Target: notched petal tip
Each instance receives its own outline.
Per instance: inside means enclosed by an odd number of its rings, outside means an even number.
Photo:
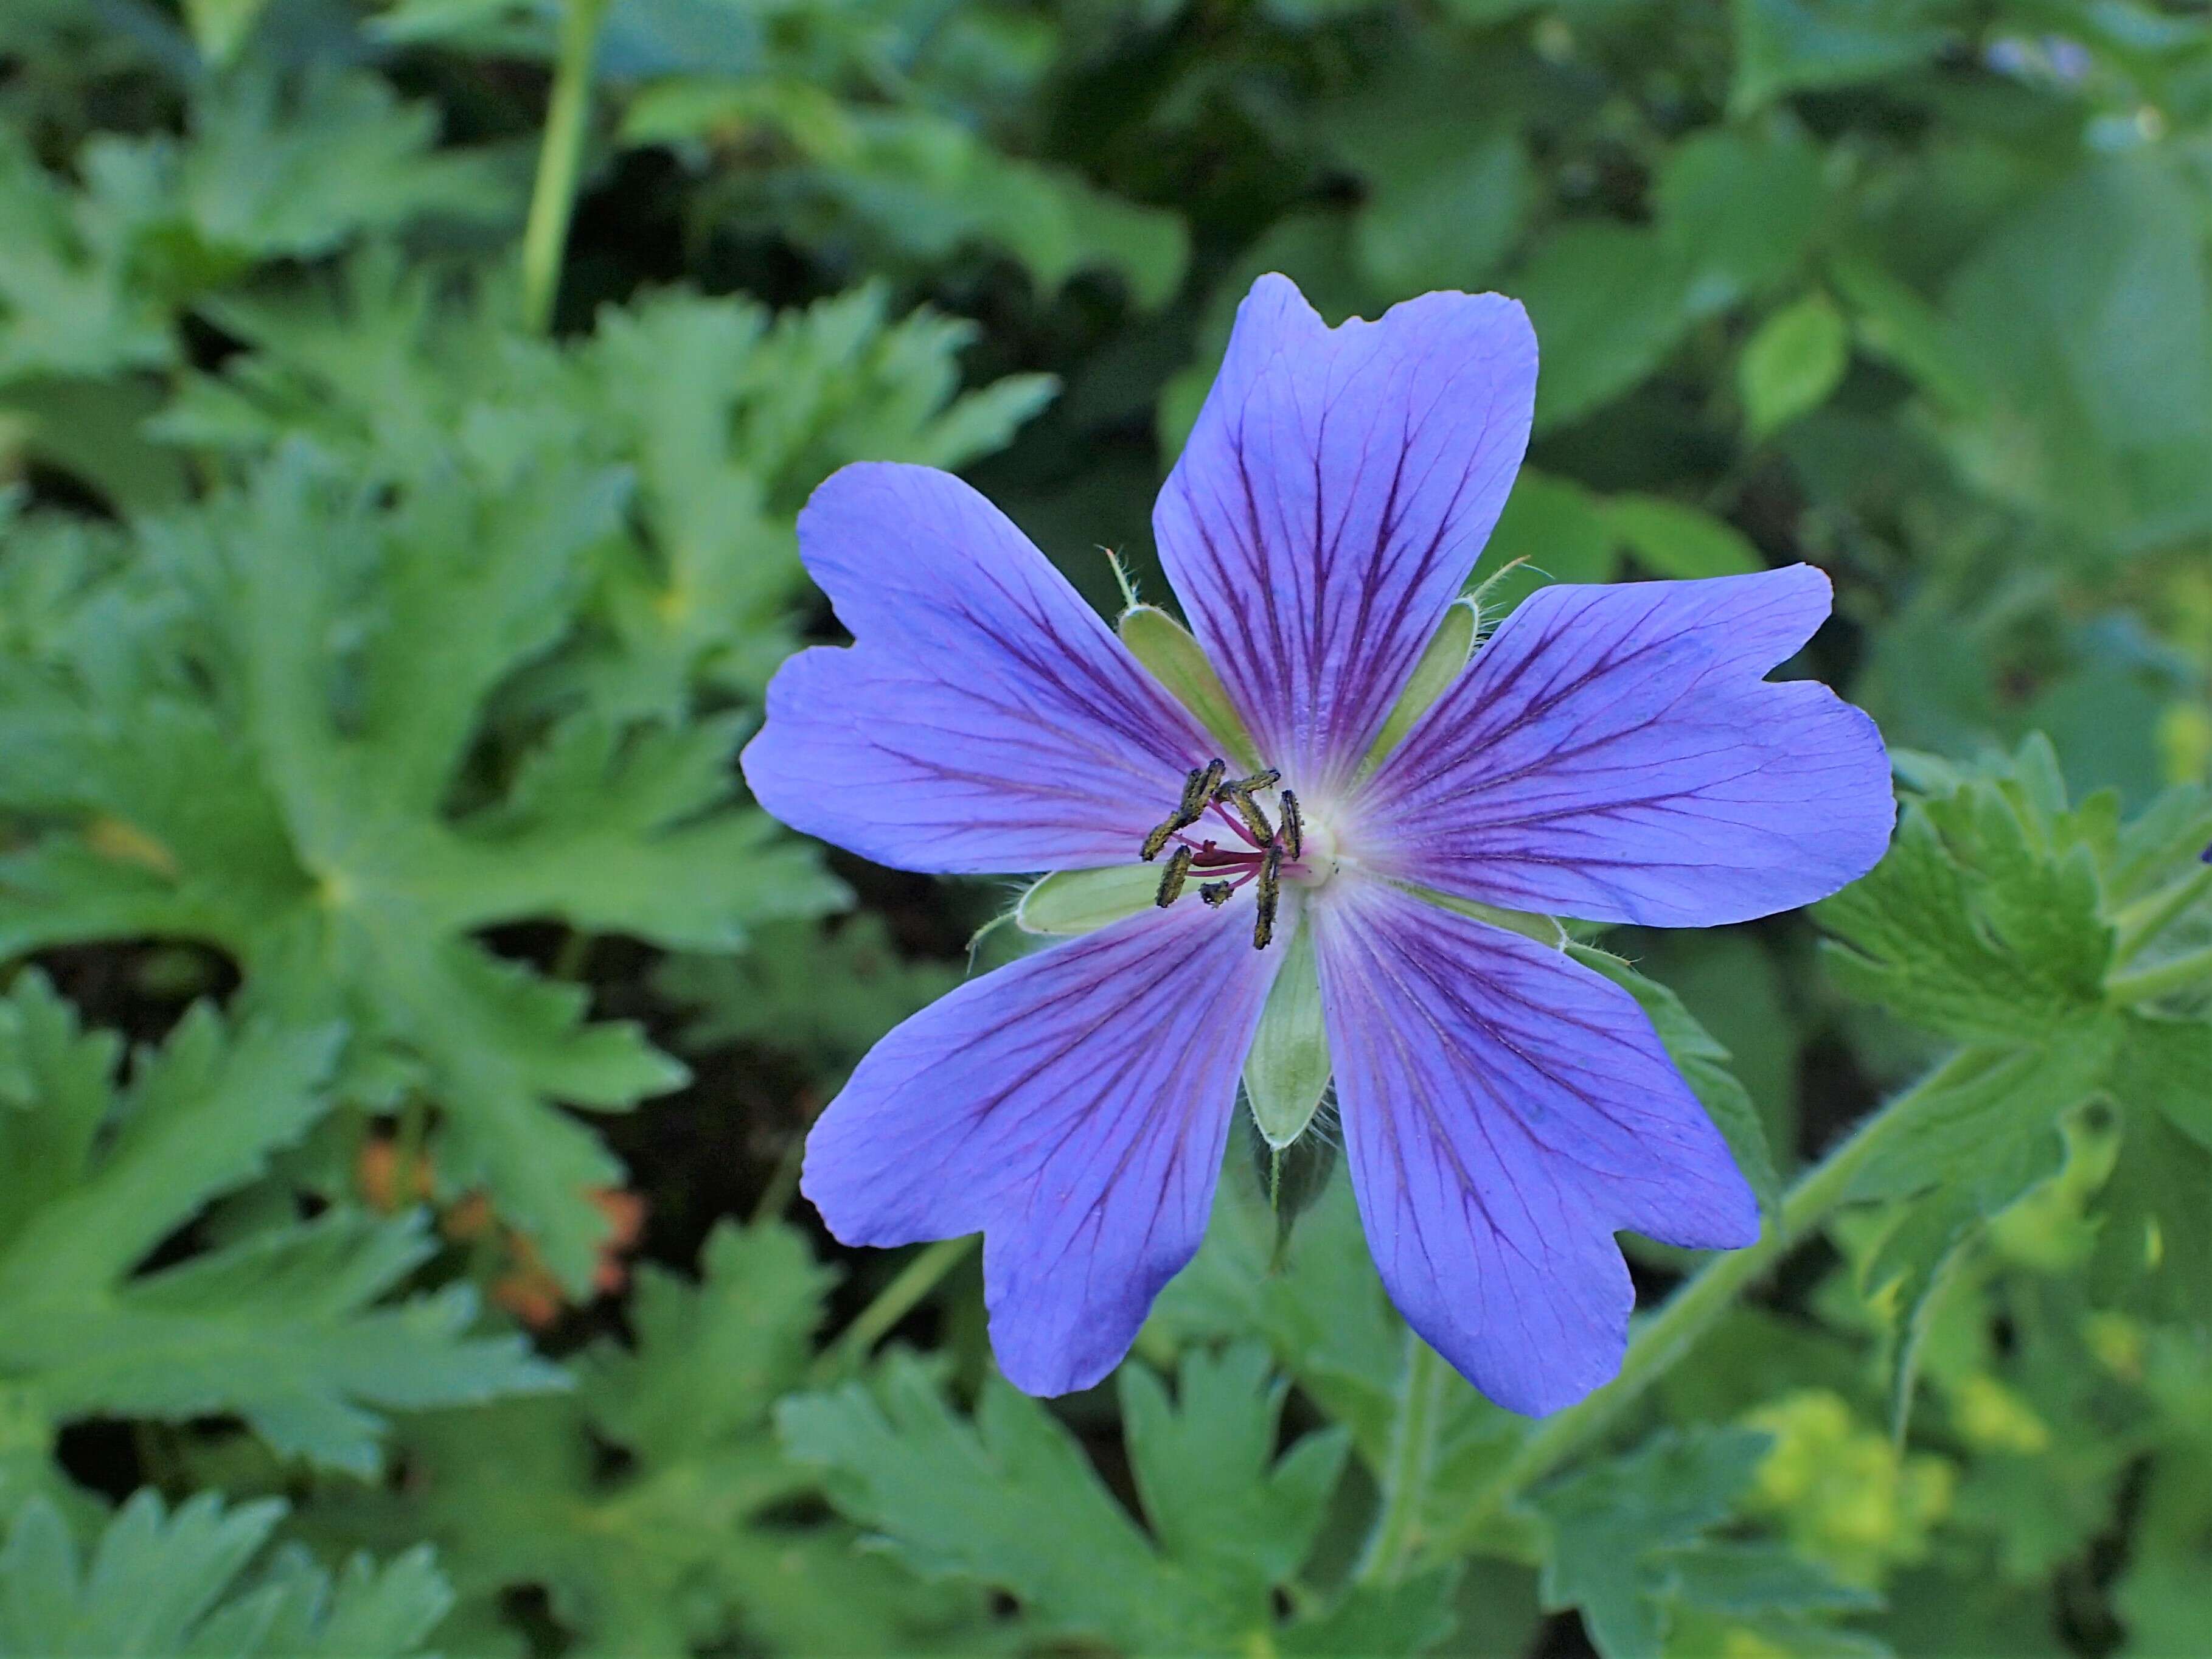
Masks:
[[[1619,1364],[1634,1291],[1614,1236],[1624,1231],[1700,1249],[1734,1246],[1758,1237],[1757,1204],[1716,1127],[1674,1068],[1643,1012],[1626,991],[1553,950],[1387,888],[1374,886],[1317,910],[1316,946],[1347,1157],[1364,1227],[1387,1290],[1414,1328],[1486,1395],[1512,1410],[1537,1414],[1560,1408],[1610,1379]]]
[[[1398,696],[1445,606],[1455,597],[1495,523],[1525,449],[1534,407],[1536,349],[1525,312],[1504,296],[1437,292],[1398,304],[1376,319],[1328,328],[1287,278],[1271,274],[1256,283],[1241,307],[1220,372],[1154,511],[1162,560],[1199,637],[1266,759],[1310,787],[1347,779]]]

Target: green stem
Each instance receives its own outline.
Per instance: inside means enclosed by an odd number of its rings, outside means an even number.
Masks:
[[[797,1189],[803,1164],[805,1140],[804,1134],[792,1134],[787,1141],[776,1165],[751,1214],[750,1222],[753,1226],[765,1225],[781,1215]]]
[[[936,1288],[945,1277],[971,1253],[980,1240],[980,1234],[933,1243],[915,1255],[853,1321],[817,1359],[809,1377],[812,1386],[823,1386],[857,1369],[877,1343]]]
[[[592,936],[580,929],[571,927],[564,935],[556,952],[551,966],[551,973],[554,977],[572,982],[580,981],[588,963]]]
[[[553,83],[522,248],[522,319],[530,332],[544,333],[551,325],[571,217],[591,100],[591,85],[599,29],[609,0],[567,0],[563,11]]]
[[[2116,960],[2126,962],[2212,888],[2212,864],[2208,864],[2183,878],[2123,909],[2117,916]]]
[[[1431,1554],[1438,1558],[1462,1551],[1507,1509],[1512,1499],[1614,1425],[1643,1393],[1685,1356],[1749,1285],[1813,1233],[1844,1201],[1869,1159],[1918,1117],[1919,1109],[1987,1063],[1990,1050],[1978,1047],[1962,1049],[1869,1118],[1793,1186],[1759,1242],[1747,1248],[1713,1257],[1660,1309],[1634,1329],[1617,1378],[1575,1405],[1544,1419],[1520,1443],[1511,1457],[1472,1494],[1462,1519],[1446,1537],[1432,1540]]]
[[[2120,1004],[2133,1004],[2150,1000],[2212,979],[2212,945],[2176,957],[2153,967],[2109,979],[2106,987],[2108,996]]]
[[[1399,1578],[1418,1540],[1418,1529],[1433,1468],[1444,1396],[1451,1376],[1443,1359],[1417,1335],[1408,1329],[1402,1395],[1395,1424],[1381,1510],[1356,1575],[1362,1583],[1391,1583]]]

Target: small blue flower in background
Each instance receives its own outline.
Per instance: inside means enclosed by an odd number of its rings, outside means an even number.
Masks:
[[[885,1247],[982,1231],[993,1345],[1008,1378],[1038,1395],[1090,1386],[1126,1354],[1154,1297],[1200,1243],[1247,1058],[1279,973],[1315,975],[1352,1182],[1381,1277],[1415,1331],[1494,1401],[1533,1414],[1567,1406],[1615,1374],[1633,1295],[1616,1230],[1697,1248],[1742,1247],[1758,1236],[1757,1206],[1720,1137],[1627,994],[1557,950],[1439,900],[1650,926],[1716,926],[1802,905],[1847,884],[1881,857],[1893,819],[1887,760],[1874,724],[1816,683],[1763,680],[1828,614],[1828,580],[1809,566],[1710,580],[1540,588],[1378,759],[1376,742],[1501,512],[1530,432],[1537,347],[1522,307],[1499,296],[1435,293],[1329,331],[1287,279],[1267,276],[1243,302],[1220,374],[1154,511],[1161,559],[1243,730],[1224,735],[1173,696],[1003,515],[950,474],[904,465],[848,466],[817,490],[799,526],[805,561],[856,643],[802,652],[779,672],[744,769],[759,800],[787,823],[890,866],[945,873],[1141,869],[1143,908],[971,981],[891,1032],[867,1057],[811,1134],[802,1188],[842,1241]]]

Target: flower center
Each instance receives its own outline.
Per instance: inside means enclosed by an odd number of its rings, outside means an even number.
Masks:
[[[1144,861],[1153,862],[1171,848],[1155,901],[1163,908],[1175,902],[1193,875],[1199,877],[1198,896],[1208,907],[1219,908],[1241,887],[1255,884],[1255,949],[1264,950],[1271,944],[1285,878],[1319,884],[1335,874],[1336,860],[1326,836],[1307,823],[1295,793],[1279,787],[1281,775],[1273,769],[1243,779],[1228,779],[1224,762],[1217,757],[1205,768],[1190,769],[1176,808],[1146,836],[1139,851]],[[1260,796],[1272,790],[1279,821],[1271,823]]]

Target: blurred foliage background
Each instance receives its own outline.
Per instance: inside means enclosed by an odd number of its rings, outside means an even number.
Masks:
[[[2203,5],[2069,0],[9,0],[0,13],[0,1653],[829,1655],[2195,1656],[2212,1651],[2212,33]],[[1838,614],[1801,663],[1871,710],[1899,752],[1909,807],[1892,860],[1818,913],[1694,935],[1607,935],[1701,1095],[1767,1158],[1768,1243],[1723,1265],[1632,1243],[1647,1326],[1620,1388],[1533,1426],[1425,1364],[1381,1297],[1341,1182],[1322,1182],[1285,1253],[1239,1151],[1209,1241],[1112,1385],[1046,1408],[993,1378],[968,1250],[842,1252],[793,1193],[804,1128],[876,1036],[959,979],[1008,891],[877,871],[787,834],[744,800],[731,761],[782,657],[835,627],[797,565],[793,515],[823,476],[861,457],[961,467],[1107,607],[1112,547],[1159,593],[1147,514],[1253,276],[1286,271],[1334,318],[1436,288],[1498,288],[1527,301],[1544,351],[1536,441],[1490,556],[1492,610],[1543,582],[1712,574],[1811,559],[1836,579]]]

